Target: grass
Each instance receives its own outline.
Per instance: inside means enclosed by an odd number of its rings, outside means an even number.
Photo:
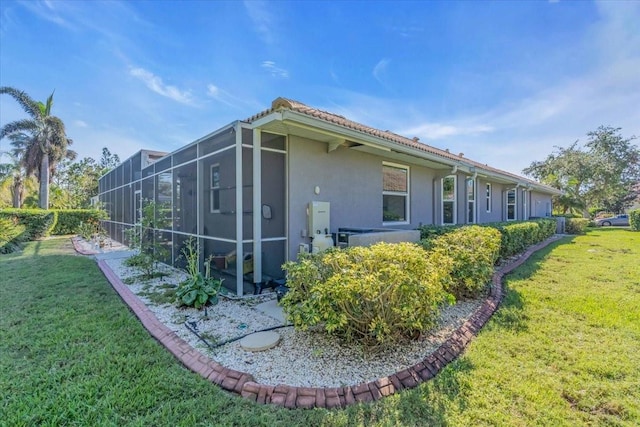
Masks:
[[[599,229],[556,243],[538,253],[506,279],[507,293],[504,303],[462,357],[443,370],[435,380],[373,404],[352,406],[344,410],[291,410],[255,404],[229,394],[188,371],[151,338],[110,287],[91,259],[72,255],[68,240],[54,239],[29,243],[21,254],[0,255],[0,425],[168,425],[326,426],[379,425],[488,425],[523,426],[536,425],[573,426],[577,425],[632,426],[640,422],[640,234],[621,229]]]

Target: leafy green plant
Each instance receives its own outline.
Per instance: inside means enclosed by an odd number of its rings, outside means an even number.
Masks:
[[[476,297],[484,290],[491,279],[500,250],[501,236],[500,232],[493,228],[476,226],[466,226],[455,230],[450,233],[444,234],[434,239],[423,241],[424,248],[429,250],[429,256],[444,254],[453,261],[450,277],[445,287],[446,291],[452,294],[458,299],[472,297]]]
[[[58,218],[57,212],[53,211],[38,209],[20,209],[8,208],[0,210],[0,218],[8,218],[19,224],[25,225],[30,239],[38,239],[44,237],[49,236],[56,225]]]
[[[538,243],[554,235],[556,228],[556,220],[551,218],[543,218],[526,221],[510,222],[502,222],[482,224],[478,226],[497,229],[501,233],[500,260],[521,252],[530,246]],[[447,226],[440,226],[428,225],[419,227],[423,244],[427,241],[446,234],[453,233],[458,229],[465,225]]]
[[[137,268],[141,270],[145,279],[152,279],[156,274],[157,268],[159,263],[165,261],[169,256],[169,250],[163,242],[160,233],[156,228],[165,228],[167,220],[162,218],[155,219],[156,205],[154,201],[145,200],[143,205],[140,223],[125,231],[125,233],[129,246],[139,251],[130,257],[125,261],[125,265]]]
[[[640,209],[636,209],[629,212],[629,221],[631,229],[635,231],[640,231]]]
[[[181,254],[186,259],[186,271],[189,277],[184,281],[180,283],[176,292],[176,299],[179,305],[192,306],[199,309],[208,304],[214,305],[218,303],[218,296],[222,283],[223,279],[214,278],[210,276],[210,267],[211,257],[205,263],[205,273],[200,272],[199,265],[200,255],[199,246],[191,236],[186,242]]]
[[[51,233],[54,235],[82,234],[79,228],[88,223],[98,225],[100,220],[108,218],[105,211],[93,209],[61,209],[56,211],[58,218],[56,224]]]
[[[350,247],[344,250],[333,249],[320,254],[304,254],[298,262],[289,262],[284,265],[289,291],[281,301],[285,313],[297,329],[304,330],[316,325],[348,342],[358,342],[369,347],[384,346],[415,337],[434,326],[441,304],[452,299],[443,289],[451,266],[451,259],[440,252],[429,257],[420,246],[410,243],[379,243],[369,247]]]
[[[28,240],[26,234],[26,225],[18,224],[11,220],[6,218],[0,218],[0,254],[10,253],[19,250],[22,243],[26,240]]]
[[[585,230],[593,222],[589,219],[585,218],[567,218],[565,224],[565,233],[575,235],[580,234],[584,234]]]

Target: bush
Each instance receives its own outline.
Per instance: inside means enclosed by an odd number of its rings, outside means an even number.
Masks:
[[[640,231],[640,209],[636,209],[629,212],[629,221],[631,229],[635,231]]]
[[[10,219],[4,218],[0,218],[0,253],[4,254],[14,252],[20,249],[21,242],[28,240],[28,236],[25,232],[26,228],[24,225],[16,223]]]
[[[456,299],[476,297],[484,290],[491,279],[500,250],[501,238],[500,232],[494,228],[477,226],[465,226],[431,240],[422,241],[424,248],[431,251],[430,256],[441,253],[452,259],[452,268],[450,278],[444,289],[454,295]]]
[[[182,251],[182,255],[185,259],[187,264],[186,269],[189,277],[184,281],[180,283],[176,292],[177,303],[180,305],[191,306],[197,309],[201,308],[208,304],[214,305],[218,303],[218,296],[222,283],[222,279],[212,278],[210,275],[210,267],[211,257],[205,262],[205,273],[200,272],[199,267],[200,254],[198,245],[192,237],[188,239]]]
[[[100,220],[108,218],[106,212],[100,210],[84,209],[70,210],[56,210],[58,217],[57,223],[52,232],[53,235],[80,234],[82,224],[98,224]]]
[[[505,222],[481,224],[477,226],[497,229],[501,234],[500,260],[524,251],[527,247],[538,243],[555,234],[557,221],[553,219],[545,218],[519,222]],[[432,239],[436,237],[454,232],[462,226],[423,226],[419,228],[423,242]]]
[[[281,302],[288,318],[297,329],[305,330],[314,325],[320,325],[328,332],[350,342],[356,341],[368,346],[383,346],[414,337],[434,326],[442,303],[453,298],[443,290],[452,265],[451,259],[441,253],[435,253],[430,256],[418,245],[410,243],[389,244],[379,243],[369,247],[352,247],[342,250],[336,248],[323,253],[303,255],[299,262],[289,262],[284,265],[287,275],[288,292]]]
[[[31,240],[49,236],[56,225],[57,219],[57,213],[54,211],[35,209],[17,209],[12,208],[0,210],[0,218],[9,219],[15,223],[24,225],[28,236],[27,240],[31,239]]]
[[[577,235],[578,234],[584,234],[587,227],[591,225],[593,221],[585,218],[567,218],[565,224],[565,233]]]

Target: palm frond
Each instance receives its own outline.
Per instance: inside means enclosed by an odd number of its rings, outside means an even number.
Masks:
[[[4,86],[0,88],[0,94],[7,94],[14,98],[21,106],[25,112],[35,119],[40,117],[40,109],[37,102],[34,100],[25,92],[12,87]]]
[[[38,126],[36,121],[32,119],[22,119],[12,122],[8,123],[0,129],[0,139],[1,139],[13,133],[20,132],[25,132],[36,133],[38,130]]]

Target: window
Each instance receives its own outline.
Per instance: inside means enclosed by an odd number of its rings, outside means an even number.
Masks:
[[[383,222],[408,222],[409,190],[409,168],[404,166],[388,164],[383,164],[383,213],[382,211]]]
[[[215,164],[211,166],[210,183],[210,213],[220,213],[220,164]]]
[[[522,219],[524,220],[528,220],[528,212],[527,207],[528,191],[525,189],[523,189],[522,192],[523,204],[523,208]]]
[[[486,183],[486,212],[491,214],[492,206],[491,200],[492,196],[492,187],[490,183]]]
[[[507,191],[507,198],[506,202],[507,214],[507,221],[511,221],[516,220],[517,216],[516,202],[517,196],[516,189],[512,189]]]
[[[467,223],[475,223],[475,180],[471,178],[466,180],[467,207]]]
[[[456,210],[456,176],[449,176],[442,179],[441,183],[442,189],[442,225],[451,225],[456,224],[455,214]]]

